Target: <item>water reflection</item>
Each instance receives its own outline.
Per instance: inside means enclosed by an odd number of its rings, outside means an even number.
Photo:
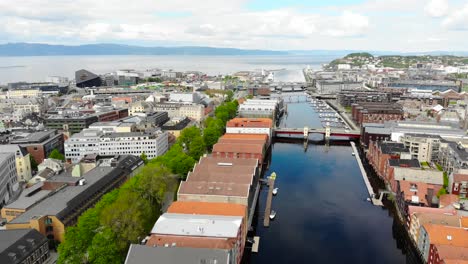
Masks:
[[[306,152],[301,140],[291,144],[291,140],[277,140],[272,147],[271,163],[267,175],[274,171],[279,175],[274,186],[279,187],[279,193],[273,200],[272,207],[278,214],[268,229],[263,227],[263,218],[266,196],[266,187],[261,193],[257,212],[258,221],[255,234],[261,237],[259,251],[246,257],[245,263],[399,263],[405,263],[406,257],[398,247],[395,239],[401,231],[395,229],[392,214],[387,209],[374,206],[365,200],[368,195],[358,167],[348,143],[342,141],[337,144],[325,145],[320,141],[316,144],[309,143]],[[291,127],[316,126],[320,121],[317,115],[307,103],[287,105],[289,114],[279,123]]]

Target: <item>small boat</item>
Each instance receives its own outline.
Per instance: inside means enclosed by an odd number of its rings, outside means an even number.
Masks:
[[[272,221],[274,219],[276,215],[276,211],[272,210],[271,211],[271,212],[269,216]]]
[[[278,193],[278,188],[274,188],[272,191],[272,194],[275,195]]]
[[[356,153],[352,152],[352,156],[355,156],[355,154]]]

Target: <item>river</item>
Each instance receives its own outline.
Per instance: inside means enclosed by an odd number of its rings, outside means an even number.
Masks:
[[[387,208],[374,206],[366,200],[368,194],[358,166],[349,143],[345,141],[339,141],[328,145],[310,142],[305,151],[302,141],[282,141],[273,143],[270,166],[265,175],[276,172],[278,176],[274,186],[279,188],[278,195],[273,198],[272,207],[277,213],[276,217],[267,228],[263,227],[263,217],[267,192],[267,187],[262,188],[257,210],[256,235],[260,236],[259,253],[245,252],[250,255],[244,263],[397,263],[410,263],[403,251],[399,249],[401,245],[402,230],[398,230],[391,213]],[[320,126],[318,115],[308,103],[290,103],[288,107],[288,114],[280,123],[289,127]]]

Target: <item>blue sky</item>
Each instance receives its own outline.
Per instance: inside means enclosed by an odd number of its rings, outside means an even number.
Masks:
[[[340,0],[323,1],[301,0],[232,0],[228,1],[210,0],[199,1],[189,0],[93,0],[48,0],[45,6],[43,0],[0,0],[0,43],[15,42],[33,42],[75,45],[89,43],[121,43],[133,45],[160,46],[193,45],[203,46],[287,50],[340,49],[357,50],[418,51],[431,51],[436,50],[459,51],[468,50],[468,2],[464,0]]]

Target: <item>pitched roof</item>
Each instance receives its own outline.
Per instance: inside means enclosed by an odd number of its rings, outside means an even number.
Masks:
[[[468,263],[468,248],[466,247],[460,247],[448,245],[444,245],[436,244],[435,246],[437,249],[438,254],[440,259],[445,261],[446,264],[449,263],[458,263],[456,262],[447,262],[447,260],[458,261],[456,260],[467,261]]]
[[[141,245],[132,244],[126,257],[125,264],[145,264],[155,262],[156,259],[158,263],[173,264],[201,264],[206,263],[227,264],[231,263],[230,259],[232,258],[228,250],[218,249],[193,248],[171,247],[152,247]]]
[[[28,254],[44,244],[47,243],[47,238],[40,233],[34,229],[16,229],[12,230],[0,230],[0,263],[21,263]],[[17,256],[17,261],[13,261],[9,255],[13,253]],[[23,246],[27,253],[25,254],[20,250]]]
[[[468,231],[462,228],[446,226],[430,224],[425,224],[423,226],[427,233],[431,244],[439,244],[455,246],[464,247],[468,247]]]
[[[210,237],[214,237],[233,238],[237,237],[240,228],[243,220],[241,216],[208,215],[194,215],[174,213],[165,213],[158,218],[151,231],[152,234],[159,234],[183,236]]]
[[[272,119],[268,118],[234,118],[227,122],[226,126],[229,127],[255,127],[272,128],[273,124]]]
[[[225,183],[213,182],[202,182],[196,181],[192,182],[188,181],[183,181],[180,185],[178,195],[185,195],[189,194],[196,195],[210,195],[225,196],[244,197],[244,198],[248,197],[250,185],[248,184]]]
[[[249,144],[227,143],[216,143],[213,147],[213,148],[212,152],[233,153],[244,153],[259,154],[263,154],[264,148],[264,144]]]
[[[439,197],[439,205],[440,207],[444,207],[450,205],[454,203],[458,203],[459,201],[459,196],[454,194],[444,194]]]
[[[468,181],[468,174],[459,174],[457,173],[453,175],[454,179],[454,182],[457,182]]]
[[[166,212],[170,213],[189,214],[214,215],[238,216],[246,217],[246,205],[234,204],[219,203],[205,202],[200,202],[178,201],[174,201]]]

